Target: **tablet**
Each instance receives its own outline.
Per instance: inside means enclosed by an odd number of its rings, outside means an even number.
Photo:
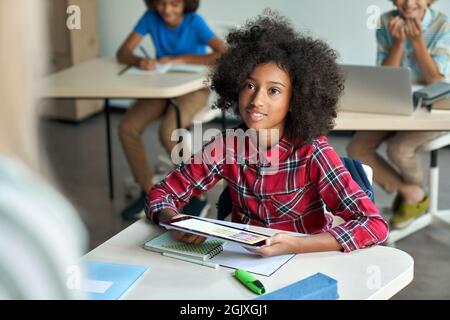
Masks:
[[[234,242],[242,246],[252,248],[259,248],[265,245],[265,241],[269,236],[262,234],[216,223],[189,216],[184,216],[182,217],[164,222],[160,222],[160,225],[168,228],[212,238],[221,240]]]

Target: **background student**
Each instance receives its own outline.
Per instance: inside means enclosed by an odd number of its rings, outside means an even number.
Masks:
[[[206,23],[202,17],[195,12],[199,6],[199,0],[145,0],[148,9],[139,21],[133,31],[128,37],[117,52],[118,61],[125,64],[137,66],[142,69],[155,69],[157,63],[161,64],[170,63],[187,63],[207,65],[212,65],[220,55],[226,50],[224,44],[214,33]],[[161,117],[161,124],[159,132],[160,141],[169,154],[178,141],[171,141],[171,134],[176,128],[175,111],[166,99],[140,99],[127,112],[120,123],[119,132],[122,145],[135,179],[142,189],[141,196],[121,213],[124,219],[132,219],[143,210],[146,194],[153,185],[153,173],[148,160],[141,137],[144,130],[149,124]],[[205,88],[177,98],[181,111],[181,123],[184,128],[191,124],[195,114],[205,107],[208,100],[209,89]],[[156,58],[151,58],[135,56],[133,52],[146,35],[150,35],[156,51]],[[206,202],[194,197],[185,209],[186,214],[200,214],[202,210],[206,208]],[[207,45],[212,49],[212,53],[206,54]]]
[[[289,253],[302,253],[320,251],[352,251],[381,243],[387,238],[388,228],[378,209],[353,179],[324,135],[330,129],[336,116],[337,102],[343,88],[343,76],[337,64],[335,52],[321,41],[307,37],[295,32],[291,24],[281,16],[268,12],[229,34],[227,38],[229,49],[220,59],[212,77],[212,84],[219,97],[216,105],[222,109],[233,109],[243,120],[242,130],[255,130],[260,136],[253,138],[249,135],[244,143],[239,143],[235,135],[227,133],[217,136],[185,165],[171,172],[168,177],[150,191],[146,211],[147,217],[156,223],[178,217],[178,208],[188,201],[191,195],[207,191],[223,178],[228,183],[232,205],[232,221],[252,225],[308,234],[304,237],[276,234],[268,239],[265,246],[255,252],[268,256]],[[204,238],[191,234],[171,230],[177,239],[190,243],[200,243]],[[340,216],[346,222],[334,227],[332,214]],[[260,145],[267,146],[270,150],[266,152]]]
[[[44,29],[46,1],[38,0],[27,1],[1,0],[0,5],[0,48],[7,48],[0,55],[0,252],[0,299],[70,299],[83,298],[79,291],[70,290],[68,283],[69,271],[78,265],[80,256],[87,250],[87,233],[74,209],[46,180],[41,173],[46,162],[38,158],[38,153],[36,104],[33,87],[39,80],[36,75],[42,75],[44,53],[45,43],[44,35],[49,33]],[[32,52],[34,59],[29,59]]]
[[[392,0],[397,9],[386,13],[381,18],[381,25],[376,34],[378,46],[377,64],[385,66],[409,67],[414,83],[430,84],[444,80],[450,81],[450,20],[446,15],[431,8],[435,0]],[[429,199],[423,188],[423,177],[421,161],[417,150],[425,143],[439,136],[441,132],[381,131],[366,132],[362,131],[354,135],[347,149],[349,156],[360,160],[374,169],[374,180],[387,192],[397,192],[396,196],[392,206],[393,212],[391,223],[394,228],[403,228],[407,226],[416,218],[427,211],[429,206]],[[380,144],[386,140],[388,144],[387,153],[392,165],[383,159],[376,151]]]

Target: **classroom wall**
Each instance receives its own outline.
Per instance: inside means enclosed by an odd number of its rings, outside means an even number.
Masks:
[[[394,6],[387,0],[251,0],[202,0],[199,12],[210,22],[241,24],[248,18],[253,17],[267,7],[276,9],[282,14],[290,18],[298,30],[309,30],[311,34],[325,40],[335,49],[339,52],[341,63],[370,65],[375,63],[375,45],[374,30],[367,29],[367,21],[373,12],[367,13],[369,6],[374,5],[378,6],[383,13]],[[108,56],[114,56],[117,49],[146,9],[142,0],[97,0],[100,38],[101,46],[101,55]],[[438,9],[450,15],[450,0],[440,0],[434,6]],[[147,39],[146,46],[151,49],[151,42]]]

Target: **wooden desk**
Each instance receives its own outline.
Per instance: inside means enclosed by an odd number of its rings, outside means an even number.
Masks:
[[[103,57],[81,63],[51,75],[44,79],[40,85],[40,98],[67,99],[105,99],[105,105],[108,167],[110,198],[114,198],[112,163],[112,154],[109,99],[115,99],[175,98],[206,87],[205,82],[207,78],[206,74],[180,73],[157,74],[144,76],[124,73],[120,77],[118,74],[125,66],[118,63],[112,58]],[[177,112],[177,122],[180,123],[180,117],[177,103],[172,99],[171,103]]]
[[[446,113],[432,113],[423,108],[421,108],[416,110],[411,116],[397,115],[392,115],[369,113],[347,112],[339,112],[336,121],[336,125],[334,130],[339,130],[358,131],[362,130],[367,131],[377,130],[384,131],[450,131],[450,112]]]
[[[90,252],[84,257],[88,260],[149,266],[149,271],[125,294],[124,299],[166,299],[170,300],[187,299],[213,300],[218,299],[228,300],[233,299],[253,299],[257,297],[232,277],[233,269],[222,267],[214,269],[165,257],[157,253],[146,250],[142,248],[143,243],[162,232],[162,229],[149,223],[147,219],[141,219]],[[267,292],[271,292],[319,272],[323,273],[338,280],[338,290],[340,299],[389,299],[412,281],[413,275],[414,261],[407,253],[390,247],[378,246],[349,253],[333,252],[315,253],[298,255],[293,258],[270,277],[257,276],[265,285]],[[278,231],[250,226],[250,230],[273,233]],[[379,282],[372,280],[379,275]]]

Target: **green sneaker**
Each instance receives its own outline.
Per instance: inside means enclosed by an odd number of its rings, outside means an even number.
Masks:
[[[393,228],[397,229],[401,229],[405,228],[409,225],[416,219],[423,214],[426,213],[429,208],[429,198],[427,195],[421,202],[414,204],[407,204],[402,202],[398,207],[398,209],[394,211],[393,217],[391,218],[390,222]]]

